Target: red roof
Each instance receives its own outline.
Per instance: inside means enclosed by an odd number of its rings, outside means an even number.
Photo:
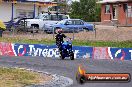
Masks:
[[[98,3],[102,3],[100,4],[107,3],[114,3],[121,2],[125,2],[132,1],[132,0],[103,0],[101,1],[96,2]]]

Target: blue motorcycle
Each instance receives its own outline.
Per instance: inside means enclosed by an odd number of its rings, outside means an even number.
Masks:
[[[71,60],[74,60],[74,53],[72,49],[72,44],[71,40],[66,40],[68,41],[64,41],[61,45],[60,56],[61,59],[65,59],[65,57],[70,57]]]

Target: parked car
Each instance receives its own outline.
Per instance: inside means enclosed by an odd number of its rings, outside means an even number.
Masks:
[[[23,22],[22,24],[21,21],[23,21],[24,22],[24,20],[31,19],[33,18],[28,18],[24,17],[26,18],[21,17],[18,17],[14,18],[14,19],[7,22],[4,22],[6,26],[6,29],[10,31],[13,31],[13,29],[16,31],[27,31],[26,25],[26,21],[25,21],[25,26],[24,24]],[[24,29],[24,25],[25,27]]]
[[[5,24],[0,20],[0,29],[5,30],[6,28]]]
[[[4,23],[0,20],[0,37],[2,37],[3,31],[6,30],[6,27]]]
[[[69,15],[62,14],[58,14],[52,13],[51,14],[47,13],[42,13],[40,14],[36,17],[33,19],[29,19],[25,20],[27,24],[27,26],[25,27],[29,28],[42,29],[45,23],[46,24],[54,24],[61,20],[66,19],[70,19]],[[22,22],[23,22],[23,21],[22,20]]]
[[[4,22],[6,26],[6,29],[10,31],[11,31],[11,29],[12,27],[17,28],[15,27],[19,24],[19,20],[18,22],[19,18],[14,18],[14,19],[7,22]]]
[[[17,17],[18,18],[14,18],[14,19],[7,22],[5,22],[6,28],[7,30],[12,31],[12,29],[16,29],[21,26],[21,23],[19,23],[23,20],[27,19],[29,18],[25,18]],[[23,26],[23,25],[22,24],[22,26]]]
[[[94,29],[94,25],[93,24],[89,24],[80,19],[65,19],[55,24],[45,24],[44,28],[43,26],[44,31],[48,33],[52,33],[55,32],[56,34],[55,30],[56,32],[56,29],[60,28],[64,31],[62,32],[79,32],[84,30],[84,29],[88,31],[93,31]]]

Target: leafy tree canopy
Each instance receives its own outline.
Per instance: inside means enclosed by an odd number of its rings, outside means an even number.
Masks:
[[[89,22],[98,21],[100,21],[100,16],[101,18],[100,14],[101,10],[100,8],[102,7],[98,4],[96,4],[96,1],[98,0],[80,0],[80,2],[74,1],[76,2],[72,2],[71,8],[71,12],[70,16],[73,18],[77,18],[82,19]]]

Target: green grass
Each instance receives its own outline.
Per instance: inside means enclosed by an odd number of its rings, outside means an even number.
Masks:
[[[88,41],[78,40],[74,40],[73,43],[73,45],[82,46],[88,46],[103,47],[115,47],[128,48],[132,48],[132,41],[125,41],[119,42],[105,41]],[[2,42],[6,42],[19,43],[35,44],[49,44],[47,45],[51,44],[55,44],[55,40],[44,39],[40,40],[34,39],[29,39],[15,38],[0,38],[1,43]]]
[[[45,81],[46,75],[45,78],[40,75],[39,73],[34,72],[30,72],[23,69],[19,69],[7,68],[1,68],[0,66],[0,87],[23,87],[27,85],[36,84],[40,83]],[[40,78],[41,77],[43,78]]]
[[[114,47],[127,48],[132,48],[132,41],[125,41],[119,42],[105,41],[73,41],[74,46],[75,45],[88,46],[102,47]]]
[[[54,44],[56,42],[54,40],[44,39],[40,40],[42,41],[35,39],[29,39],[15,38],[0,38],[0,41],[3,42],[8,42],[17,43],[21,43],[34,44]]]

